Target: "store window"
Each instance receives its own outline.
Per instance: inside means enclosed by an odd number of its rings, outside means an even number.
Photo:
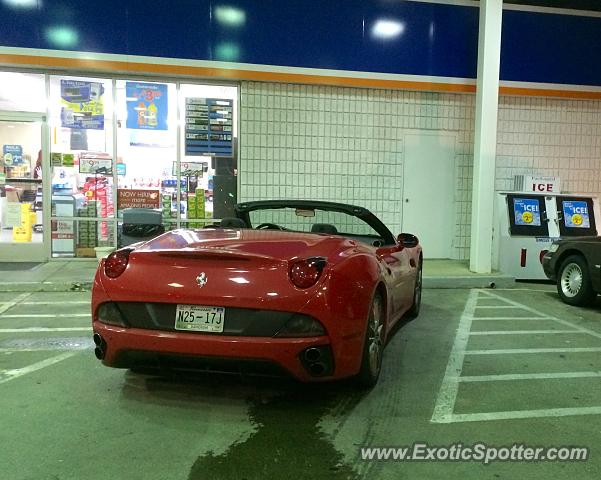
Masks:
[[[33,226],[46,223],[52,258],[94,258],[99,250],[121,246],[134,242],[140,233],[152,235],[175,228],[201,228],[222,218],[232,216],[237,197],[237,134],[238,88],[234,86],[204,85],[145,79],[112,79],[81,76],[0,73],[0,110],[39,112],[40,122],[35,126],[39,140],[46,111],[49,143],[48,152],[35,142],[17,142],[14,135],[3,134],[8,145],[27,144],[28,151],[21,156],[22,163],[2,172],[2,178],[15,181],[18,174],[31,196],[30,209],[38,217],[28,216]],[[35,175],[42,158],[49,174],[43,178],[50,190],[51,210],[43,217],[38,197],[42,196],[40,178]],[[129,227],[146,222],[151,226],[147,231]],[[5,127],[24,129],[29,126],[14,123]],[[42,242],[42,236],[34,231],[33,241]]]
[[[105,79],[64,76],[51,76],[49,105],[51,188],[51,245],[52,257],[95,257],[95,248],[112,246],[115,242],[115,213],[113,183],[113,94],[112,81]]]
[[[237,87],[227,86],[181,84],[180,89],[180,110],[182,117],[182,127],[180,148],[181,154],[180,170],[183,188],[181,198],[182,224],[197,228],[218,219],[233,216],[233,208],[237,200],[237,123]]]
[[[157,232],[153,227],[149,232],[139,228],[135,232],[128,232],[128,225],[133,221],[147,225],[162,224],[165,230],[177,228],[177,177],[176,164],[178,156],[177,143],[178,133],[177,110],[177,85],[173,83],[126,80],[117,80],[116,85],[117,123],[117,155],[116,172],[118,177],[117,206],[120,221],[118,230],[120,245],[143,239]],[[158,221],[156,215],[137,214],[131,210],[136,208],[160,210]]]
[[[0,167],[0,256],[3,262],[10,259],[15,260],[16,250],[6,251],[6,247],[13,244],[27,245],[36,244],[40,246],[40,254],[43,255],[42,245],[43,241],[42,226],[43,222],[43,201],[41,172],[42,138],[41,122],[29,121],[3,120],[0,115],[0,146],[1,150]],[[32,253],[31,249],[27,249],[20,260],[30,259]],[[8,257],[3,258],[6,252]]]
[[[47,105],[46,97],[45,78],[43,74],[22,73],[14,72],[0,72],[0,111],[35,112],[45,113]]]

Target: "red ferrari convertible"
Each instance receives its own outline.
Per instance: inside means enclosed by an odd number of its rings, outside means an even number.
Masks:
[[[320,381],[355,376],[366,386],[374,386],[380,374],[383,350],[388,334],[403,315],[416,317],[420,309],[422,277],[422,252],[415,235],[402,234],[395,238],[383,223],[365,208],[329,202],[291,200],[245,202],[236,206],[236,216],[204,229],[180,229],[166,233],[150,241],[118,250],[101,262],[94,280],[92,307],[95,354],[105,365],[136,370],[188,369],[272,374],[287,373],[302,381]]]

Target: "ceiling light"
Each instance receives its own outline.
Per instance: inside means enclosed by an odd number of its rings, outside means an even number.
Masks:
[[[18,8],[36,8],[38,5],[38,0],[2,0],[2,3],[9,7]]]
[[[381,19],[376,21],[372,28],[372,35],[377,38],[384,39],[389,39],[397,37],[403,33],[406,25],[402,22],[391,20],[387,20]]]
[[[235,27],[239,27],[244,25],[246,19],[246,15],[244,10],[235,7],[227,6],[216,6],[215,9],[215,17],[217,21],[225,26]]]
[[[60,26],[54,26],[46,29],[45,36],[48,42],[57,47],[62,48],[67,48],[76,46],[78,42],[79,38],[77,31],[70,27]]]

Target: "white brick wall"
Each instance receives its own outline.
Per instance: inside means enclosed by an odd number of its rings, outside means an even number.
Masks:
[[[244,201],[275,198],[315,199],[357,204],[370,209],[395,233],[401,232],[401,206],[403,186],[403,140],[405,131],[426,130],[457,131],[459,144],[455,165],[458,185],[456,193],[457,210],[455,236],[455,258],[463,258],[469,253],[469,219],[473,110],[473,96],[465,95],[282,84],[243,82],[241,88],[240,199]]]
[[[512,97],[504,96],[500,98],[497,149],[496,190],[512,189],[514,174],[535,174],[559,176],[562,182],[562,191],[569,193],[582,193],[601,194],[601,102],[597,101],[542,98]]]
[[[370,208],[395,233],[401,230],[400,206],[403,186],[403,138],[406,131],[439,130],[456,132],[458,144],[455,160],[456,206],[455,229],[453,237],[453,258],[469,259],[475,95],[470,95],[248,82],[241,84],[240,191],[239,197],[242,201],[277,198],[315,199],[353,203]],[[582,193],[601,193],[601,102],[519,97],[500,97],[496,189],[512,189],[514,175],[532,173],[561,176],[564,190]]]

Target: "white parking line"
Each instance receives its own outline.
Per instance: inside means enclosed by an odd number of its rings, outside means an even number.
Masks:
[[[49,366],[53,365],[57,363],[73,356],[79,352],[66,352],[50,358],[30,365],[26,367],[18,369],[8,370],[4,372],[5,378],[0,378],[0,384],[13,380],[17,378],[36,371]]]
[[[585,334],[601,339],[601,334],[571,322],[547,315],[535,309],[503,297],[485,290],[471,290],[461,318],[440,390],[437,397],[431,421],[437,423],[446,423],[548,417],[556,417],[572,415],[586,415],[601,414],[601,406],[488,412],[454,414],[455,405],[460,383],[469,382],[484,382],[522,380],[537,380],[583,378],[601,378],[601,372],[597,371],[550,373],[525,373],[461,376],[465,356],[480,355],[505,355],[528,354],[601,352],[601,347],[537,348],[524,348],[467,350],[467,340],[472,335],[520,335],[553,334]],[[560,324],[571,329],[553,330],[512,330],[470,331],[472,322],[477,320],[491,321],[506,320],[529,321],[536,320],[545,320]],[[519,308],[532,315],[527,317],[473,317],[479,300],[487,301],[494,300],[505,302],[508,308]],[[499,308],[485,304],[485,308]]]
[[[577,330],[503,330],[499,331],[474,331],[470,332],[470,335],[519,335],[548,334],[564,334],[568,333],[581,334],[585,334],[587,333]]]
[[[69,347],[61,346],[53,347],[14,348],[0,348],[0,353],[8,355],[16,353],[29,352],[39,352],[62,351],[85,350],[93,348],[93,343],[92,345],[90,341],[90,345],[79,345],[75,346],[71,345]]]
[[[588,334],[601,339],[601,333],[585,328],[571,322],[554,317],[549,316],[548,318],[552,319],[557,322],[567,326],[569,326],[580,331],[588,333]],[[503,297],[487,291],[483,291],[481,292],[493,298],[501,299],[505,301],[510,304],[517,306],[534,314],[539,315],[545,315],[545,314],[537,310],[505,298]]]
[[[472,321],[487,321],[508,320],[529,321],[539,320],[554,321],[556,320],[552,317],[474,317]]]
[[[91,317],[91,313],[84,313],[62,314],[43,314],[31,313],[29,314],[16,314],[0,315],[0,318],[4,319],[13,318],[60,318],[81,317]]]
[[[489,375],[471,376],[463,376],[459,378],[459,382],[476,382],[499,381],[531,380],[540,379],[561,379],[601,377],[601,372],[587,371],[583,372],[569,372],[547,373],[514,374]]]
[[[556,288],[544,289],[540,289],[520,288],[495,288],[495,291],[510,291],[508,292],[515,291],[537,292],[547,293],[551,293],[556,292]]]
[[[524,321],[533,320],[556,320],[552,317],[545,316],[542,316],[538,317],[474,317],[473,320],[478,320],[476,321],[485,320],[526,320]]]
[[[573,353],[596,352],[601,352],[601,347],[577,347],[571,348],[542,348],[508,349],[484,350],[469,350],[465,351],[465,355],[493,355],[516,354],[526,354],[549,353]]]
[[[28,293],[24,293],[14,298],[14,300],[8,302],[4,302],[2,307],[0,307],[0,315],[4,312],[8,310],[16,305],[24,299],[32,295],[32,291]]]
[[[511,305],[479,305],[475,307],[478,309],[505,309],[514,308],[512,309],[518,308]]]
[[[58,332],[81,331],[92,331],[92,327],[32,327],[30,328],[20,328],[4,329],[0,329],[0,333],[24,333],[47,332]]]
[[[89,305],[91,304],[91,300],[86,300],[88,301],[37,301],[25,302],[21,302],[21,305],[54,305],[75,304],[85,304]]]
[[[472,320],[479,294],[477,290],[471,290],[468,297],[465,307],[460,319],[459,324],[445,373],[436,401],[431,421],[438,423],[444,422],[447,417],[453,413],[455,403],[459,386],[458,378],[460,377],[464,361],[464,357],[469,339],[469,335]]]
[[[563,408],[549,409],[529,410],[505,411],[482,413],[458,414],[453,414],[445,418],[443,423],[469,422],[478,421],[491,421],[498,420],[521,419],[549,417],[557,417],[581,415],[590,415],[601,414],[601,406],[595,406],[591,407],[581,407]]]

